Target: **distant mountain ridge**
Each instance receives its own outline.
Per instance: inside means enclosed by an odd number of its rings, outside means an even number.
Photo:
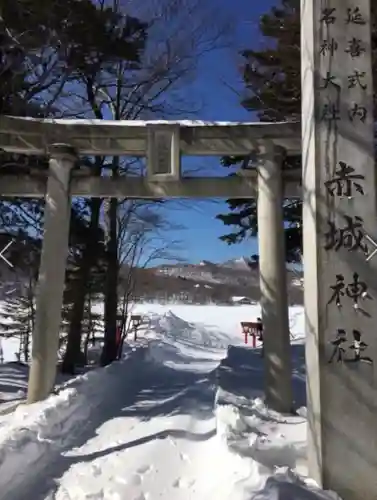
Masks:
[[[149,271],[159,280],[165,279],[167,284],[168,280],[176,280],[181,283],[186,282],[185,286],[180,286],[186,290],[193,286],[195,288],[206,287],[208,296],[212,294],[208,290],[216,291],[225,301],[231,301],[232,296],[245,296],[256,302],[260,300],[259,279],[259,267],[256,261],[244,257],[238,259],[228,260],[222,263],[215,263],[204,260],[197,264],[183,263],[171,264],[166,264],[150,268]],[[289,299],[291,303],[302,304],[303,300],[303,277],[301,272],[297,270],[293,270],[287,267],[287,283]]]
[[[241,269],[246,270],[253,266],[253,264],[255,265],[254,261],[251,260],[244,257],[240,258],[226,261],[220,265],[224,267],[235,269]]]
[[[197,264],[184,263],[166,264],[148,268],[138,268],[134,270],[136,285],[135,294],[138,301],[177,301],[201,304],[209,303],[230,304],[233,297],[246,297],[255,302],[260,301],[259,276],[258,263],[249,258],[240,258],[219,263],[215,263],[204,260]],[[10,269],[0,258],[0,301],[12,290],[20,290],[26,280],[21,270]],[[303,304],[303,276],[300,271],[292,270],[287,265],[287,281],[288,295],[290,304]],[[125,279],[129,271],[126,265],[120,269],[119,291],[121,295],[129,280]]]

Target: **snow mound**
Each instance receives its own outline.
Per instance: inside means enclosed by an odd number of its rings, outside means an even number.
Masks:
[[[3,404],[13,400],[18,400],[24,398],[27,392],[27,386],[29,370],[28,365],[20,362],[8,362],[0,365],[0,411],[2,410]]]
[[[17,361],[17,356],[19,352],[20,340],[19,336],[10,337],[6,338],[7,337],[0,338],[0,350],[2,350],[4,362],[13,362]]]
[[[61,392],[57,395],[52,395],[43,402],[27,406],[23,404],[18,407],[13,414],[0,418],[0,483],[2,487],[2,498],[6,498],[7,494],[25,479],[19,472],[24,471],[32,471],[36,475],[46,466],[53,453],[69,445],[70,440],[78,433],[82,431],[86,422],[90,421],[91,415],[100,404],[111,387],[118,383],[124,383],[123,379],[119,379],[119,369],[127,369],[130,374],[135,373],[135,368],[144,355],[144,349],[131,351],[121,362],[79,376],[63,385]],[[132,376],[126,380],[131,384]]]
[[[239,406],[225,403],[225,395],[222,393],[222,402],[216,406],[217,435],[235,455],[249,461],[250,475],[245,479],[237,485],[250,494],[249,500],[341,500],[335,493],[321,490],[314,482],[306,477],[306,419],[299,416],[283,416],[268,409],[260,399],[250,400],[248,407],[244,401],[239,402]]]
[[[288,471],[275,473],[275,475],[268,478],[263,489],[251,497],[251,500],[341,500],[339,496],[333,492],[321,490],[308,480],[304,481],[290,471]]]
[[[190,346],[223,351],[227,348],[231,339],[228,335],[218,330],[218,327],[207,325],[197,322],[190,322],[186,321],[169,310],[168,312],[162,315],[151,315],[151,329],[157,334],[171,341]]]
[[[149,313],[150,323],[148,336],[152,339],[148,345],[148,352],[146,356],[149,361],[162,364],[176,369],[183,370],[208,371],[213,370],[224,356],[231,339],[228,335],[222,332],[216,327],[199,323],[190,322],[186,321],[169,310],[166,314],[161,314]]]
[[[238,484],[247,494],[247,500],[334,500],[340,498],[333,493],[320,490],[316,484],[307,477],[306,451],[306,408],[299,408],[296,415],[282,415],[267,408],[262,398],[257,395],[262,393],[260,386],[263,382],[261,375],[262,367],[262,358],[246,348],[230,347],[227,358],[222,361],[218,370],[218,387],[215,400],[215,407],[217,436],[233,454],[249,462],[250,475]]]

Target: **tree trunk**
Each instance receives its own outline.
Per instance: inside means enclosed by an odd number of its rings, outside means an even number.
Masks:
[[[101,365],[105,366],[117,359],[117,354],[118,348],[116,339],[118,296],[118,272],[119,268],[118,261],[117,219],[117,214],[118,200],[114,198],[110,200],[108,217],[109,221],[107,249],[107,272],[105,288],[104,319],[105,333],[104,340],[104,344],[101,356]]]
[[[81,341],[82,323],[84,315],[85,306],[85,302],[91,270],[96,260],[97,253],[96,249],[98,245],[97,237],[100,217],[100,211],[102,200],[99,198],[94,198],[90,200],[91,214],[89,229],[89,238],[83,250],[81,261],[79,267],[77,281],[74,285],[73,298],[73,303],[69,327],[68,331],[67,346],[62,365],[61,371],[66,374],[75,374],[75,366],[80,361],[81,353]]]
[[[25,363],[28,363],[29,361],[30,339],[34,330],[35,310],[34,301],[34,297],[35,285],[31,276],[30,275],[27,292],[28,308],[28,313],[29,315],[26,335],[24,349],[24,355]]]

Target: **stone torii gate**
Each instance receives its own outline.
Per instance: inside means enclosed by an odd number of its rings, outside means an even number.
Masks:
[[[263,124],[259,123],[155,122],[121,122],[86,120],[43,120],[24,118],[0,117],[0,147],[7,152],[27,154],[50,155],[49,173],[31,172],[29,176],[0,175],[0,197],[46,197],[44,236],[40,268],[28,400],[32,402],[46,398],[54,384],[68,242],[71,196],[118,198],[203,197],[258,198],[261,306],[265,332],[266,398],[271,407],[281,412],[289,412],[292,407],[290,349],[283,219],[283,198],[300,196],[299,182],[302,172],[285,172],[283,177],[281,167],[284,155],[299,154],[301,145],[299,124],[290,123]],[[240,171],[238,175],[219,178],[186,178],[181,175],[180,155],[246,155],[257,154],[257,169]],[[110,155],[147,157],[147,177],[122,177],[116,179],[92,176],[90,171],[73,170],[79,155]]]

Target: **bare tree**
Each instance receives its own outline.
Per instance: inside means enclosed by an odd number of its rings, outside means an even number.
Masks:
[[[87,68],[78,75],[74,85],[65,87],[66,97],[60,103],[63,116],[93,116],[98,119],[124,120],[177,117],[183,114],[194,116],[200,108],[200,104],[187,94],[187,87],[195,76],[201,57],[209,51],[223,47],[228,41],[226,37],[229,31],[229,19],[206,0],[162,1],[132,2],[125,5],[120,1],[114,0],[112,6],[120,15],[126,11],[145,22],[148,26],[146,44],[141,53],[141,64],[136,67],[121,59],[115,64]],[[122,200],[111,199],[105,204],[106,248],[105,256],[106,271],[104,315],[105,337],[102,364],[107,364],[116,358],[116,337],[118,298],[119,259],[117,218],[123,204]],[[93,237],[84,250],[77,283],[77,296],[72,314],[65,366],[65,371],[72,371],[81,346],[81,325],[87,289],[86,285],[95,254],[95,236],[101,223],[101,212],[102,200],[94,199],[90,202],[91,207],[90,226]],[[130,162],[120,158],[114,158],[108,163],[102,157],[94,160],[95,173],[101,176],[104,169],[114,178],[132,169],[133,173],[142,172],[145,165],[141,162]],[[108,3],[103,0],[98,3],[104,10]]]
[[[119,281],[120,289],[122,293],[119,308],[120,323],[118,326],[121,332],[121,340],[118,350],[118,358],[121,357],[123,345],[129,331],[130,325],[130,317],[132,309],[138,298],[138,282],[140,274],[149,266],[153,264],[156,260],[160,261],[164,260],[177,259],[177,253],[180,249],[179,245],[179,241],[167,241],[163,234],[159,234],[159,222],[165,225],[165,221],[158,220],[155,213],[151,211],[149,220],[148,213],[136,214],[138,220],[136,224],[132,224],[132,228],[128,227],[124,233],[126,241],[119,240],[121,252],[122,273]],[[153,280],[153,274],[149,277]]]

